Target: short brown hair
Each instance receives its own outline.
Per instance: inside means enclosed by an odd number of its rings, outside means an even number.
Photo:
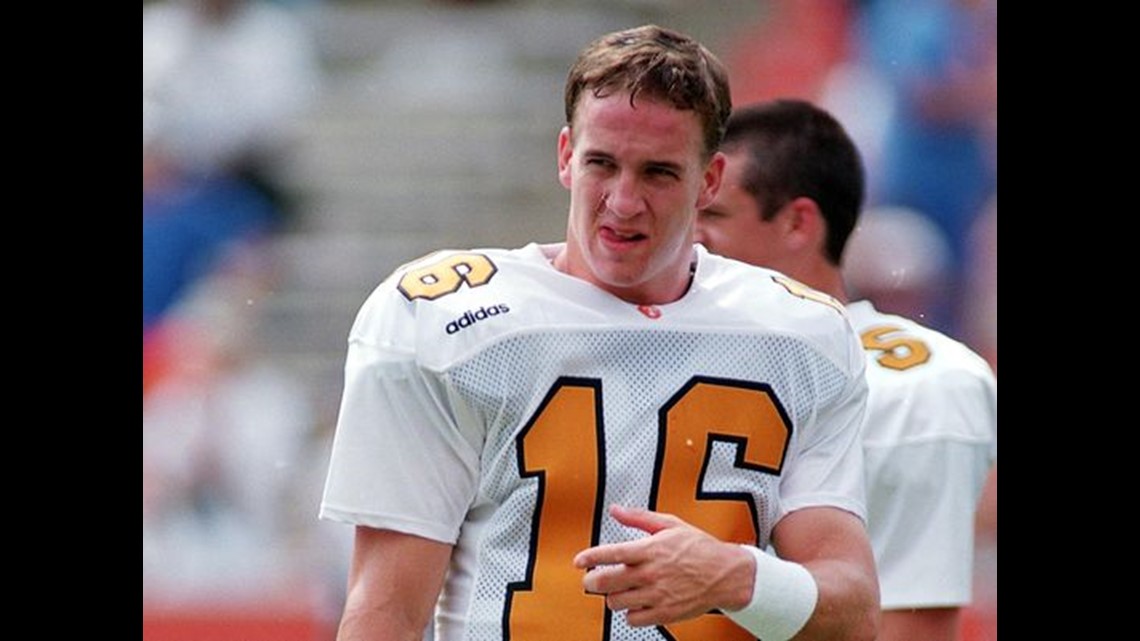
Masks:
[[[828,111],[808,101],[800,99],[776,99],[739,107],[732,113],[721,149],[727,153],[743,152],[748,160],[741,176],[741,186],[754,198],[764,220],[770,220],[787,203],[798,197],[810,197],[819,207],[827,228],[825,256],[833,265],[839,265],[849,237],[856,225],[865,195],[865,174],[862,159],[856,144],[836,118]]]
[[[564,94],[566,121],[570,125],[583,91],[590,89],[595,97],[602,98],[619,91],[629,91],[631,104],[638,95],[666,101],[678,109],[695,111],[701,123],[704,136],[704,155],[709,157],[720,145],[731,110],[731,95],[726,71],[722,63],[704,46],[686,35],[654,25],[646,25],[604,35],[585,47],[569,71]]]

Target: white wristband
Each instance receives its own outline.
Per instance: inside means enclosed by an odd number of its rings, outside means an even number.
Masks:
[[[779,559],[754,546],[741,545],[754,555],[757,562],[752,597],[748,605],[737,611],[721,610],[727,617],[763,641],[786,641],[796,634],[812,616],[818,597],[818,587],[811,573],[800,564]]]

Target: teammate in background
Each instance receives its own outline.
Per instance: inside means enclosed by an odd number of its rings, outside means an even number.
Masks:
[[[877,631],[878,587],[863,519],[863,471],[859,432],[866,409],[865,358],[842,307],[771,272],[714,256],[692,242],[697,212],[711,203],[720,185],[725,158],[717,151],[732,104],[724,67],[706,48],[683,34],[651,25],[604,35],[585,48],[569,71],[565,95],[566,124],[557,137],[557,176],[570,193],[566,242],[436,253],[395,270],[365,301],[350,332],[344,389],[320,516],[357,526],[339,639],[419,639],[432,614],[438,641],[573,639],[872,639]]]
[[[848,238],[856,226],[864,195],[864,174],[859,153],[843,128],[829,113],[803,100],[778,100],[735,109],[721,149],[727,156],[724,181],[717,197],[699,216],[697,239],[712,252],[776,269],[845,303],[866,351],[870,396],[863,440],[867,478],[868,528],[875,555],[881,590],[880,641],[957,639],[960,609],[971,602],[975,509],[988,471],[996,462],[996,380],[988,364],[965,345],[904,317],[878,312],[868,300],[849,302],[840,265]]]

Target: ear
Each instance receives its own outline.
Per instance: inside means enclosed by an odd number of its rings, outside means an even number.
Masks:
[[[723,176],[726,163],[726,157],[724,153],[719,151],[714,153],[704,171],[702,187],[697,199],[696,208],[699,210],[706,208],[713,202],[719,190]]]
[[[568,189],[571,187],[571,175],[570,161],[573,153],[572,136],[570,128],[568,125],[561,129],[558,137],[557,158],[559,179],[562,185]]]
[[[817,203],[813,199],[806,197],[798,197],[785,205],[780,215],[785,238],[790,247],[798,252],[808,248],[815,248],[822,252],[826,237],[826,223]]]

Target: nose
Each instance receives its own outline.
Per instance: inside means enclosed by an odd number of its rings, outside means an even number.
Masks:
[[[644,203],[635,177],[631,176],[628,171],[615,178],[605,196],[604,203],[607,209],[620,218],[631,218],[642,212]]]

